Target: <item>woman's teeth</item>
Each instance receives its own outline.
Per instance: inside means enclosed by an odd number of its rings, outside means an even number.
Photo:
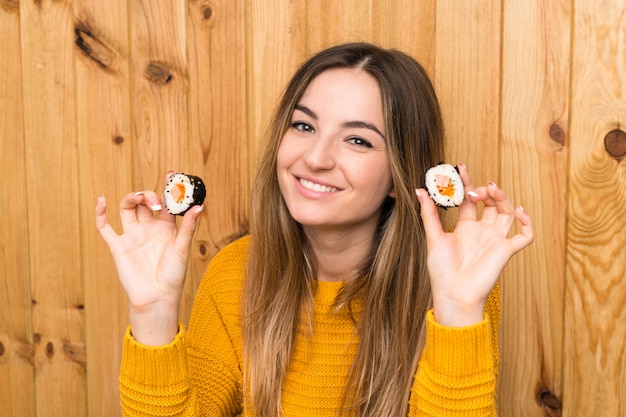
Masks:
[[[328,193],[336,192],[340,190],[334,187],[329,187],[324,185],[313,183],[313,182],[302,179],[300,179],[300,183],[306,188],[317,192]]]

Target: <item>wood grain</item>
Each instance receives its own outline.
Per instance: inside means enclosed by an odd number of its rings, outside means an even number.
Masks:
[[[168,1],[130,0],[130,28],[129,32],[131,56],[130,70],[132,127],[133,139],[133,189],[162,191],[167,169],[190,173],[189,100],[189,78],[187,57],[186,4],[181,1]],[[181,320],[186,323],[193,297],[193,290],[191,280],[187,280],[181,301]]]
[[[311,45],[308,28],[311,23],[306,17],[310,11],[308,2],[294,2],[286,0],[281,0],[274,3],[275,7],[269,8],[261,2],[251,2],[248,9],[247,52],[246,60],[251,64],[246,67],[248,114],[249,127],[248,132],[250,148],[252,158],[250,167],[253,173],[256,169],[256,160],[262,147],[263,136],[283,90],[297,69],[312,53],[317,52],[317,47]]]
[[[32,303],[36,404],[37,416],[84,416],[86,412],[84,322],[84,296],[81,270],[78,180],[76,146],[76,118],[73,15],[70,3],[62,2],[26,2],[20,2],[20,27],[29,29],[21,31],[21,54],[23,73],[24,134],[28,197],[29,263]]]
[[[305,19],[302,23],[306,25],[307,31],[307,50],[311,53],[338,43],[359,41],[374,42],[372,19],[372,1],[348,0],[338,1],[328,0],[319,0],[317,1],[308,1],[306,16],[315,16],[315,19]]]
[[[87,374],[87,412],[89,416],[121,416],[119,401],[119,372],[123,331],[128,323],[127,298],[118,281],[116,271],[107,247],[94,227],[94,207],[98,193],[108,198],[108,222],[121,234],[121,224],[117,208],[121,197],[132,190],[132,146],[130,102],[128,26],[127,6],[125,1],[118,0],[105,3],[95,0],[74,1],[77,99],[77,129],[79,165],[79,186],[81,198],[81,256],[83,260],[84,294],[87,313],[85,335]]]
[[[499,158],[501,185],[508,191],[515,204],[522,204],[533,218],[536,234],[534,245],[515,257],[503,275],[502,292],[501,374],[499,404],[501,414],[509,416],[561,416],[562,397],[563,302],[565,266],[564,256],[569,112],[570,29],[571,13],[569,2],[530,2],[505,1],[504,6],[502,89],[502,135]]]
[[[3,6],[0,10],[0,98],[0,160],[8,190],[16,191],[0,193],[0,409],[8,415],[35,416],[34,356],[29,265],[29,254],[27,205],[26,182],[23,113],[23,107],[21,91],[22,73],[18,7],[11,8]]]
[[[476,0],[459,2],[453,0],[437,1],[435,80],[436,88],[441,104],[446,125],[450,163],[464,162],[473,176],[474,184],[483,184],[490,180],[498,181],[498,155],[500,50],[501,8],[500,2],[495,0],[483,1]]]
[[[189,168],[188,104],[188,90],[189,86],[186,49],[186,5],[180,1],[155,2],[144,0],[130,0],[130,52],[131,104],[133,141],[133,161],[134,171],[133,186],[139,189],[162,190],[167,168],[183,172]]]
[[[493,0],[486,1],[476,0],[458,2],[453,0],[437,1],[434,84],[441,106],[446,132],[446,162],[454,164],[461,162],[466,165],[472,177],[474,185],[484,185],[488,181],[498,181],[499,111],[500,94],[499,89],[500,65],[501,5],[499,1]],[[443,216],[448,225],[455,225],[456,211],[447,211]]]
[[[430,75],[434,77],[436,29],[436,13],[437,5],[435,0],[423,0],[419,1],[405,0],[389,2],[372,1],[372,39],[377,43],[385,47],[399,49],[413,56],[424,66]]]
[[[198,225],[192,251],[190,272],[188,282],[195,291],[211,258],[222,247],[247,230],[247,197],[249,188],[246,92],[246,31],[244,1],[217,1],[210,2],[200,0],[189,2],[188,18],[189,62],[190,88],[189,92],[190,136],[190,169],[203,177],[207,188],[205,209]]]
[[[624,17],[624,1],[566,0],[528,2],[520,0],[400,0],[392,2],[353,0],[192,0],[188,1],[0,0],[0,159],[9,188],[0,194],[0,411],[13,416],[119,416],[118,379],[121,339],[128,321],[126,303],[109,252],[93,227],[93,209],[98,193],[108,197],[110,222],[121,232],[117,208],[123,194],[142,189],[161,190],[167,168],[203,175],[210,190],[193,245],[181,317],[186,324],[196,287],[208,262],[218,249],[247,229],[250,190],[265,127],[284,85],[302,61],[320,48],[340,42],[364,40],[407,51],[423,63],[435,81],[447,127],[450,162],[465,161],[477,185],[493,179],[535,218],[536,242],[511,262],[502,277],[502,314],[499,416],[625,416],[626,272],[626,221],[622,213],[626,198],[626,171],[620,135],[614,135],[607,153],[605,138],[610,131],[626,131]]]
[[[623,42],[623,34],[626,30],[623,19],[626,9],[624,2],[577,1],[575,3],[575,24],[572,69],[572,92],[571,149],[569,171],[566,290],[565,294],[564,387],[564,416],[622,415],[626,413],[624,398],[624,382],[626,378],[626,365],[624,361],[624,347],[626,343],[626,280],[626,257],[623,250],[626,245],[626,219],[623,214],[623,208],[626,203],[626,167],[611,157],[604,148],[604,136],[613,129],[621,129],[626,123],[626,101],[623,90],[623,80],[626,74],[623,64],[626,58],[626,47]]]

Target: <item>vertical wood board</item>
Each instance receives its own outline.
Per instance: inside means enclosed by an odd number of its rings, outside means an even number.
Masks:
[[[24,140],[27,176],[30,277],[33,302],[33,316],[36,405],[38,417],[50,416],[81,417],[85,415],[86,396],[84,391],[85,375],[83,282],[80,271],[79,204],[77,188],[76,121],[73,42],[74,38],[72,9],[70,3],[45,1],[37,2],[20,2],[21,54],[23,73],[24,115]]]
[[[121,224],[116,202],[125,194],[132,190],[130,107],[128,21],[126,1],[117,0],[104,3],[94,0],[74,0],[76,67],[77,128],[81,206],[81,257],[84,261],[82,271],[85,287],[87,375],[87,415],[93,417],[120,416],[119,393],[119,376],[123,331],[128,323],[127,298],[119,283],[113,261],[106,245],[97,232],[94,222],[94,208],[98,194],[104,194],[110,203],[107,212],[108,222],[121,234]]]
[[[501,4],[496,0],[484,1],[480,0],[462,1],[446,0],[437,2],[435,77],[435,85],[442,109],[447,136],[448,161],[453,164],[462,162],[467,166],[475,185],[484,184],[489,180],[498,181],[498,155],[500,60]]]
[[[623,41],[626,31],[624,20],[626,9],[624,2],[577,1],[575,3],[575,24],[573,57],[571,143],[568,204],[564,371],[564,416],[624,415],[626,411],[624,400],[626,373],[623,350],[626,343],[626,280],[626,257],[623,250],[626,245],[626,219],[623,214],[623,208],[626,203],[626,167],[623,160],[611,156],[607,150],[617,151],[614,147],[605,145],[605,138],[609,132],[617,129],[621,132],[626,124],[626,93],[624,89],[626,46]],[[615,143],[626,151],[623,131]]]
[[[21,91],[22,75],[18,4],[0,4],[0,56],[0,165],[3,169],[6,192],[0,193],[0,410],[11,415],[19,414],[25,417],[35,417],[34,359],[29,266],[29,253],[27,205],[26,180],[23,117],[23,103]]]
[[[305,16],[315,16],[315,19],[307,19],[306,23],[307,33],[307,49],[309,53],[313,53],[337,43],[360,41],[374,42],[372,20],[372,1],[349,0],[335,1],[331,0],[307,1],[307,11]]]
[[[418,60],[431,76],[434,76],[436,28],[436,0],[415,1],[411,0],[401,0],[390,2],[383,2],[372,0],[372,22],[373,40],[382,46],[390,48],[396,48],[411,55]]]
[[[245,12],[242,0],[210,2],[202,1],[190,1],[188,11],[189,93],[190,163],[191,171],[203,177],[207,190],[204,211],[198,225],[191,253],[189,281],[194,295],[209,261],[217,251],[247,228],[248,153],[246,147],[247,139],[246,132],[247,128],[245,70]]]
[[[162,190],[167,168],[184,172],[189,166],[188,101],[188,90],[189,86],[186,47],[186,4],[180,1],[164,2],[154,2],[146,0],[130,0],[130,63],[132,128],[133,136],[134,185],[137,189]]]
[[[505,271],[502,287],[503,324],[501,334],[502,358],[499,406],[500,413],[509,416],[560,416],[562,398],[563,300],[565,265],[564,252],[567,176],[570,36],[571,9],[569,1],[551,2],[526,2],[513,0],[504,2],[504,20],[502,86],[502,135],[500,159],[502,185],[510,192],[515,204],[522,204],[532,217],[536,235],[534,243],[515,258]]]
[[[486,1],[472,0],[459,3],[453,0],[437,1],[436,23],[434,85],[441,107],[446,136],[446,162],[455,165],[460,162],[466,164],[475,185],[484,185],[488,181],[498,181],[499,100],[501,6],[499,1],[493,0]],[[450,225],[455,223],[456,212],[449,211],[443,214],[445,224]]]
[[[166,171],[171,168],[177,172],[189,172],[190,167],[189,118],[189,78],[187,56],[187,5],[183,1],[157,2],[146,0],[130,0],[130,70],[133,155],[133,190],[152,190],[162,194]],[[193,297],[193,290],[191,280],[187,280],[181,300],[181,321],[186,324]]]

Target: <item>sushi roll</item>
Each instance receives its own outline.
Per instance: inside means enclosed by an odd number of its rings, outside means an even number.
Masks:
[[[447,164],[442,163],[429,169],[425,175],[425,185],[429,195],[437,205],[446,209],[450,207],[457,207],[463,202],[464,196],[464,187],[459,173],[457,167]]]
[[[169,213],[176,215],[183,215],[193,206],[202,204],[206,196],[206,190],[203,180],[199,177],[182,173],[174,173],[169,178],[164,190],[164,202]]]

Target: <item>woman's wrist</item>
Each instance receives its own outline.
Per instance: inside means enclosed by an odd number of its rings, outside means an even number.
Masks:
[[[171,343],[178,333],[179,321],[179,302],[159,302],[148,307],[136,308],[130,306],[129,311],[131,334],[136,341],[147,346],[162,346]]]
[[[463,302],[443,297],[437,298],[433,297],[433,310],[435,319],[439,324],[450,327],[464,327],[473,325],[484,321],[484,310],[485,302]]]

